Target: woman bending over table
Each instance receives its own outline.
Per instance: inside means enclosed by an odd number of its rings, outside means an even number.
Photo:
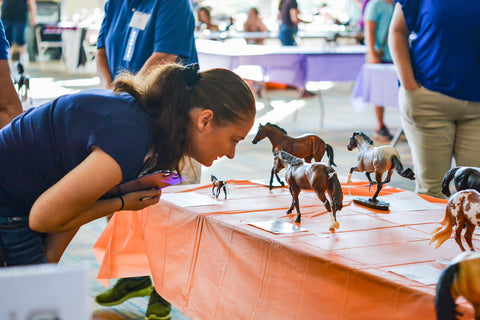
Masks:
[[[255,104],[253,96],[245,82],[231,71],[220,68],[198,73],[198,65],[181,66],[176,64],[168,64],[156,68],[146,75],[123,74],[115,80],[113,91],[106,89],[94,89],[63,96],[20,115],[0,131],[0,266],[7,266],[57,262],[81,225],[119,210],[140,210],[158,202],[161,192],[157,190],[131,192],[111,199],[102,199],[103,195],[120,183],[132,180],[142,174],[162,169],[179,170],[179,160],[186,154],[206,166],[221,156],[234,157],[237,143],[245,138],[253,124],[255,116]]]

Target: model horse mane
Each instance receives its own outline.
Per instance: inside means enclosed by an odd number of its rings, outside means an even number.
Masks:
[[[280,150],[279,153],[282,159],[290,165],[295,166],[304,164],[304,162],[303,160],[292,155],[282,150]]]
[[[288,134],[287,131],[276,124],[275,124],[268,122],[264,125],[267,126],[278,129],[280,131],[284,134],[286,135]]]
[[[370,137],[363,132],[359,131],[358,132],[354,132],[353,136],[354,135],[358,135],[365,140],[368,144],[373,145],[373,142]]]

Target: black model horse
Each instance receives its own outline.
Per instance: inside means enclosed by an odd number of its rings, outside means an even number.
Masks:
[[[454,185],[457,192],[463,190],[470,189],[474,189],[480,192],[480,168],[472,167],[455,167],[448,171],[444,178],[442,182],[442,192],[445,196],[450,197],[451,193],[449,189],[449,184],[452,179],[454,180]]]

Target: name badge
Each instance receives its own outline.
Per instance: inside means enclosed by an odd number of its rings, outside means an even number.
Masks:
[[[131,27],[140,30],[144,30],[151,16],[151,14],[136,11],[133,16],[130,22],[129,27]]]

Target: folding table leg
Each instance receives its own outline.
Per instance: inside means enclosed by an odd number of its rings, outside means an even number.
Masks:
[[[391,146],[395,146],[399,140],[401,136],[403,133],[403,129],[401,126],[395,133],[393,139],[392,139],[390,144]]]

